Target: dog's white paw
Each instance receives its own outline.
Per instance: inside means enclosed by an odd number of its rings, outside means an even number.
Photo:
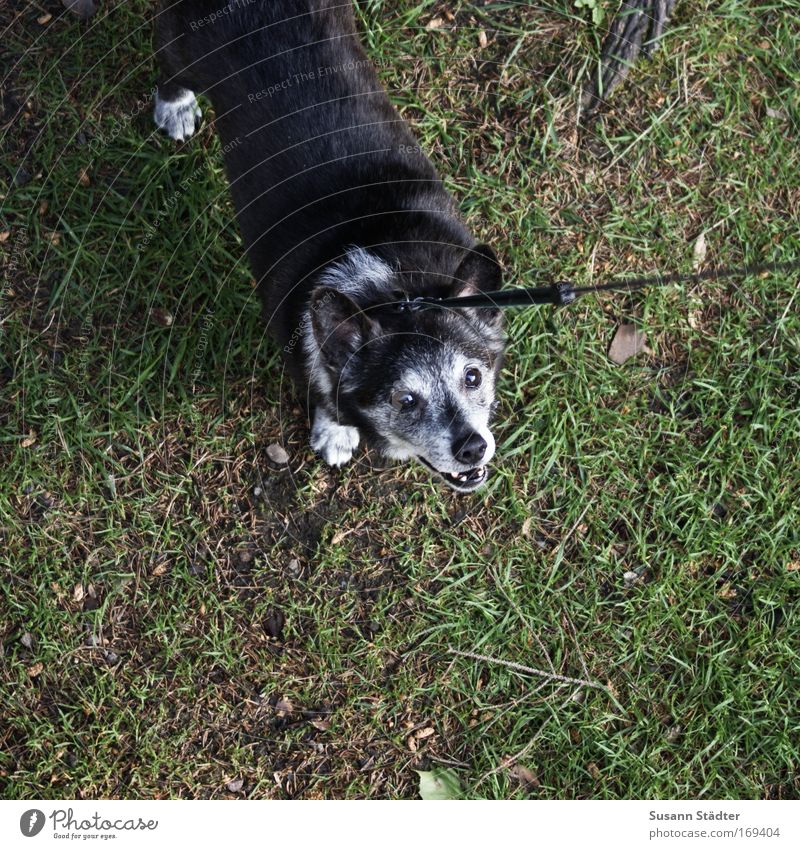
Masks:
[[[194,134],[201,115],[201,111],[193,91],[183,88],[180,95],[176,99],[170,100],[161,99],[157,91],[155,96],[154,119],[156,125],[176,141],[182,141]]]
[[[339,424],[319,409],[315,414],[310,440],[312,449],[323,458],[326,463],[332,466],[341,466],[347,463],[352,459],[353,453],[359,444],[360,436],[358,429],[354,427]]]

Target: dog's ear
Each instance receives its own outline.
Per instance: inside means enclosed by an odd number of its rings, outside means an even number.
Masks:
[[[454,296],[458,297],[499,290],[502,286],[502,270],[498,260],[492,248],[485,244],[479,244],[467,252],[455,273],[454,288]]]
[[[499,290],[502,286],[502,269],[496,256],[491,247],[485,244],[480,244],[469,250],[460,264],[455,274],[453,289],[453,297],[461,297]],[[481,320],[492,327],[499,327],[502,323],[502,310],[490,308],[481,308],[476,311]]]
[[[376,336],[378,331],[377,323],[363,312],[355,302],[337,290],[327,287],[319,287],[313,291],[310,303],[310,311],[313,334],[320,350],[323,361],[330,366],[341,369],[352,355],[365,343]]]

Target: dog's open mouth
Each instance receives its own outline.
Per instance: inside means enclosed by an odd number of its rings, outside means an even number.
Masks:
[[[440,471],[422,456],[417,457],[422,463],[439,477],[449,486],[453,489],[459,492],[465,493],[473,491],[478,488],[485,482],[488,477],[488,470],[485,465],[459,472]]]

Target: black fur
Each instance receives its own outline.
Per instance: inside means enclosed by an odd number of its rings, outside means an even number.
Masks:
[[[457,269],[476,242],[459,219],[452,200],[409,129],[392,106],[360,44],[351,5],[338,0],[251,2],[233,0],[230,12],[198,27],[197,22],[220,11],[221,0],[169,2],[163,3],[157,19],[157,54],[163,71],[158,90],[168,96],[178,86],[205,93],[213,103],[238,219],[273,336],[283,348],[299,325],[317,274],[329,263],[341,258],[349,245],[365,246],[402,272],[409,295],[450,291]],[[289,356],[295,378],[304,382],[298,347]]]

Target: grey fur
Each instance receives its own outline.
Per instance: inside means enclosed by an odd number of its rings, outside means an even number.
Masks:
[[[352,246],[342,260],[331,265],[320,276],[318,285],[332,288],[358,300],[360,296],[367,296],[384,287],[392,276],[392,269],[385,261],[361,247]]]

